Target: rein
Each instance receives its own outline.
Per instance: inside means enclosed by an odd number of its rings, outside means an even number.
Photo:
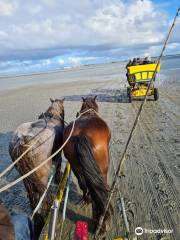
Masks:
[[[84,111],[80,112],[82,111],[77,112],[76,117],[79,117],[80,114],[81,116],[85,114],[85,113],[92,112],[93,112],[99,116],[99,113],[94,109],[92,108],[87,109],[85,110],[84,108]]]
[[[91,111],[97,112],[93,109],[89,109],[82,113],[80,113],[80,115],[73,120],[73,122],[71,130],[69,134],[69,135],[66,140],[60,148],[50,156],[41,163],[25,174],[18,178],[12,182],[11,182],[0,188],[0,193],[3,192],[8,189],[15,185],[26,178],[32,174],[36,171],[43,166],[55,156],[65,147],[72,135],[74,130],[76,121],[83,115],[88,112]],[[34,147],[34,144],[32,144],[16,161],[11,164],[1,173],[0,172],[1,177],[6,173],[19,161],[20,161],[23,156],[33,147]]]

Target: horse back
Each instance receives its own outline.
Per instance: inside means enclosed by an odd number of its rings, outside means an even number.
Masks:
[[[97,140],[98,141],[104,142],[102,141],[109,142],[111,137],[111,133],[110,129],[105,121],[101,118],[97,116],[87,116],[83,117],[82,117],[77,120],[75,126],[72,136],[77,136],[81,133],[82,133],[90,138],[90,139],[95,141],[96,138]],[[72,123],[70,123],[65,130],[64,134],[65,136],[65,138],[67,138],[72,128]]]
[[[34,148],[33,153],[38,152],[42,152],[45,154],[47,153],[48,155],[51,154],[53,147],[57,140],[61,140],[62,143],[62,134],[63,130],[60,125],[59,129],[56,125],[55,127],[50,125],[46,125],[45,121],[41,119],[34,122],[22,123],[24,124],[19,125],[13,134],[9,144],[9,152],[13,160],[18,157],[22,154],[21,149],[22,146],[27,146],[34,145],[33,150]]]

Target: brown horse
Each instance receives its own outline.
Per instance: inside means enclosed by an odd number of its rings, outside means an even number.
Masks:
[[[1,204],[0,206],[0,240],[15,240],[15,233],[14,229],[13,224],[11,221],[10,215],[9,214],[5,207],[4,208]]]
[[[15,165],[20,174],[22,175],[28,172],[41,163],[46,159],[61,146],[63,141],[64,119],[64,108],[63,104],[64,100],[58,99],[54,100],[50,99],[51,101],[51,105],[46,112],[40,115],[38,120],[34,122],[30,122],[21,124],[15,131],[10,142],[9,147],[9,152],[13,161],[15,161],[30,145],[34,145],[30,151]],[[47,185],[50,174],[52,169],[52,164],[54,160],[56,167],[56,183],[59,179],[61,163],[61,154],[60,154],[47,163],[34,173],[24,180],[24,182],[30,201],[32,209],[35,208]],[[46,209],[51,198],[51,194],[48,194],[44,202],[44,208]]]
[[[78,180],[79,185],[83,193],[83,200],[87,203],[92,202],[92,210],[95,229],[96,231],[97,224],[105,209],[107,201],[109,189],[107,183],[107,177],[109,162],[109,144],[111,136],[111,132],[108,126],[104,120],[99,116],[98,111],[98,106],[96,102],[96,97],[90,97],[86,98],[83,98],[83,103],[80,112],[82,114],[75,124],[75,128],[73,132],[72,136],[67,144],[64,149],[64,155],[68,160],[74,173]],[[107,220],[111,218],[111,213],[112,207],[106,215],[103,228],[104,232],[107,231]],[[64,141],[66,140],[70,132],[72,127],[72,122],[65,128],[64,135]],[[85,112],[90,109],[91,111]]]

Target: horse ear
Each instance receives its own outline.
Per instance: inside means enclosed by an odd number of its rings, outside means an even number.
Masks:
[[[82,98],[83,102],[85,102],[85,98],[83,96]]]
[[[51,97],[50,100],[52,104],[54,101]]]
[[[59,100],[63,103],[64,103],[65,98],[61,98],[63,99]]]
[[[94,96],[94,102],[96,100],[97,96],[98,95]]]

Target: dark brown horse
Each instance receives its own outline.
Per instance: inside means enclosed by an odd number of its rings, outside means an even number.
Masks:
[[[15,131],[10,142],[9,147],[9,152],[13,161],[15,161],[29,146],[34,145],[30,151],[15,165],[20,174],[22,175],[28,172],[48,158],[54,152],[61,146],[63,141],[64,119],[64,108],[63,104],[64,100],[59,99],[53,100],[51,98],[51,105],[46,112],[40,115],[38,120],[33,122],[24,123],[19,126]],[[27,190],[31,205],[32,209],[35,208],[47,185],[50,174],[51,173],[53,160],[54,160],[56,167],[56,181],[58,181],[58,177],[60,172],[61,162],[61,154],[60,154],[47,163],[34,173],[24,180],[24,183]],[[51,198],[51,193],[49,196],[47,193],[47,197],[44,202],[45,210]]]
[[[93,219],[95,222],[95,231],[100,218],[104,212],[106,206],[108,195],[107,175],[108,171],[109,161],[109,144],[111,136],[111,132],[108,126],[104,120],[99,116],[98,111],[98,106],[96,102],[96,97],[90,97],[86,98],[83,98],[83,103],[80,112],[82,114],[75,124],[75,128],[73,132],[72,136],[67,144],[64,149],[64,154],[70,163],[72,169],[74,173],[78,180],[79,185],[83,193],[83,200],[88,204],[91,200],[92,206]],[[64,135],[64,141],[66,140],[70,132],[72,127],[72,122],[65,128]],[[111,216],[111,210],[107,214],[104,222],[103,231],[107,231],[107,221]],[[89,109],[92,109],[88,112],[85,112]]]
[[[15,240],[15,233],[13,225],[11,221],[10,216],[7,210],[6,209],[6,208],[1,205],[0,206],[0,240]]]

